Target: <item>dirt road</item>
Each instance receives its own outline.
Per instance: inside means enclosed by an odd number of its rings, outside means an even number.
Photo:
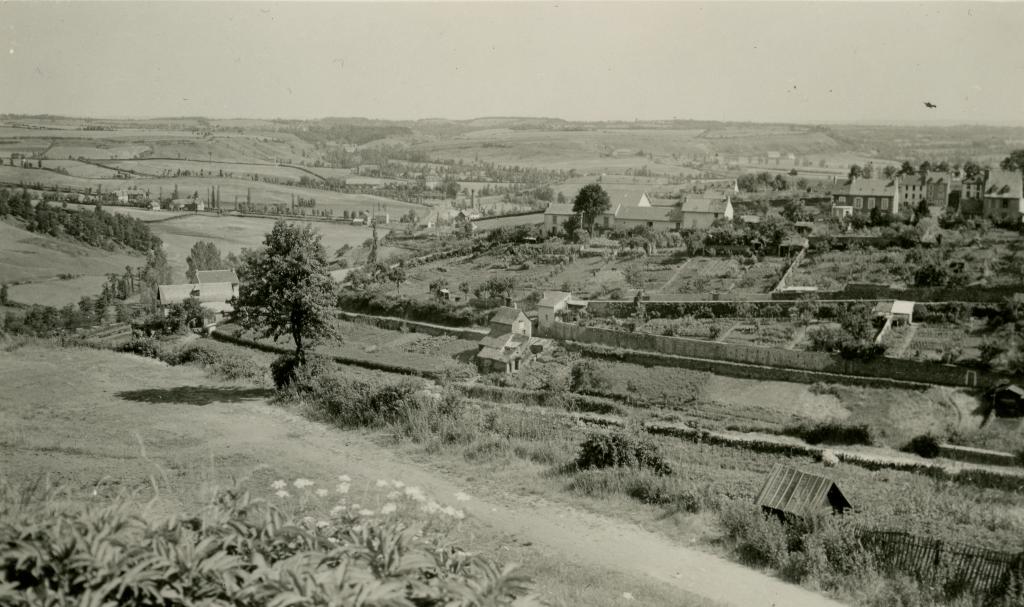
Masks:
[[[460,479],[431,462],[415,461],[375,442],[371,436],[318,424],[267,403],[265,390],[213,382],[197,369],[168,367],[155,361],[103,352],[25,348],[15,353],[0,352],[0,382],[6,396],[0,400],[0,473],[28,475],[56,472],[66,480],[85,482],[102,474],[148,478],[155,461],[172,477],[192,478],[197,460],[218,460],[218,465],[249,469],[262,465],[310,478],[329,479],[345,473],[371,484],[375,479],[403,479],[450,503],[456,491],[471,494],[471,501],[460,502],[480,536],[509,538],[544,555],[585,568],[620,572],[631,580],[656,580],[680,591],[678,604],[694,605],[693,595],[739,607],[812,607],[840,605],[824,597],[706,553],[673,543],[640,527],[532,495],[524,495],[479,479]],[[139,443],[146,445],[140,457]]]

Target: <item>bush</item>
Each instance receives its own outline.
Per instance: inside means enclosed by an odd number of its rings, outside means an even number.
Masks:
[[[576,363],[571,367],[569,389],[574,392],[591,393],[605,393],[609,391],[610,387],[610,383],[597,364],[589,360],[584,360]]]
[[[55,604],[82,605],[158,605],[169,607],[192,605],[415,605],[430,607],[457,604],[506,606],[529,591],[528,580],[509,567],[504,568],[482,557],[472,557],[446,544],[431,522],[418,529],[403,521],[418,508],[410,498],[399,501],[399,512],[370,520],[346,512],[324,516],[323,525],[295,517],[237,487],[219,492],[203,509],[168,517],[142,512],[125,497],[111,504],[93,501],[79,508],[58,492],[16,488],[3,482],[0,491],[0,585],[0,604],[30,606]]]
[[[149,338],[142,338],[136,337],[118,346],[115,351],[151,358],[159,359],[162,351],[155,339]]]
[[[271,364],[271,374],[274,385],[279,391],[293,384],[297,376],[297,370],[300,365],[299,359],[292,353],[279,355]]]
[[[856,444],[869,445],[873,444],[870,428],[863,424],[847,424],[836,422],[825,422],[812,425],[802,424],[784,428],[783,433],[792,436],[798,437],[813,445],[823,444],[852,445]]]
[[[940,452],[939,440],[935,437],[929,434],[924,434],[914,437],[903,449],[904,451],[916,454],[922,457],[931,459],[938,456]]]
[[[671,474],[671,467],[662,457],[655,443],[649,438],[617,431],[606,434],[600,433],[591,434],[581,445],[576,460],[577,467],[581,469],[621,467],[648,469],[656,474],[663,475]]]
[[[740,560],[746,564],[755,566],[780,568],[785,564],[788,557],[788,542],[784,526],[776,517],[767,515],[757,506],[749,502],[734,500],[729,500],[723,503],[719,516],[719,520],[727,538],[732,541]]]

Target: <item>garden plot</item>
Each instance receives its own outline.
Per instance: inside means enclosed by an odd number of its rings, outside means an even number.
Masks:
[[[912,282],[912,277],[907,274],[906,254],[903,250],[892,249],[885,251],[832,251],[807,255],[791,275],[788,282],[789,286],[815,286],[824,291],[832,291],[841,290],[847,284],[853,282],[862,282],[886,284]]]
[[[752,295],[757,294],[768,294],[778,280],[785,266],[786,260],[779,258],[764,258],[751,264],[744,263],[740,258],[696,257],[689,259],[678,267],[676,275],[668,286],[671,293],[696,294],[712,292]]]
[[[973,319],[964,325],[943,324],[939,325],[925,324],[916,325],[912,340],[904,351],[902,357],[918,360],[952,362],[977,361],[980,355],[980,347],[986,327],[983,320]]]
[[[733,326],[724,335],[720,340],[726,343],[783,348],[787,346],[796,334],[798,328],[795,322],[779,321],[768,319],[755,318],[748,320],[737,319]]]

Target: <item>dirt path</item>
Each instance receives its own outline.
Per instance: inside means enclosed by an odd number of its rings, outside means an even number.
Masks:
[[[275,458],[309,461],[311,475],[320,472],[326,477],[341,470],[368,478],[400,478],[409,483],[416,483],[434,495],[450,496],[460,491],[469,491],[475,498],[463,505],[468,514],[498,533],[511,535],[523,542],[530,542],[543,552],[562,555],[579,565],[591,565],[650,577],[667,584],[725,604],[747,607],[792,607],[831,606],[839,603],[715,556],[675,544],[640,527],[533,496],[514,495],[470,482],[469,486],[430,466],[405,460],[361,435],[332,429],[256,401],[203,407],[203,422],[233,445],[249,444]]]
[[[693,258],[689,258],[675,269],[669,278],[661,287],[657,292],[663,293],[667,293],[670,286],[679,276],[684,269],[693,261]]]

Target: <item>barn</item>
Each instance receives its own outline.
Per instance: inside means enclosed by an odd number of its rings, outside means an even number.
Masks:
[[[835,482],[828,478],[800,471],[792,467],[776,464],[772,469],[756,497],[755,502],[766,512],[772,513],[783,519],[787,517],[803,517],[818,513],[840,513],[853,508]]]

